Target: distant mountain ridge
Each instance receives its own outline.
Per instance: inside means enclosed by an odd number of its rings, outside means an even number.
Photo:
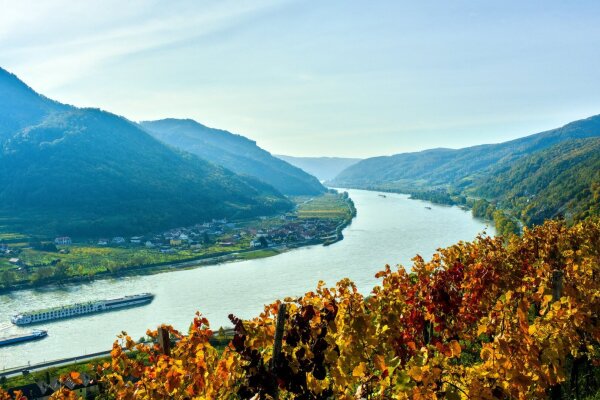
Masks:
[[[251,177],[244,177],[192,155],[170,148],[148,134],[136,124],[122,117],[96,109],[81,109],[55,102],[36,93],[12,74],[0,68],[0,223],[24,232],[48,235],[65,234],[78,236],[140,233],[177,226],[192,224],[213,218],[232,218],[271,214],[291,209],[293,205],[276,189]]]
[[[328,181],[336,177],[340,172],[362,160],[359,158],[327,157],[299,157],[283,155],[277,155],[275,156],[315,176],[322,181]]]
[[[240,135],[234,134],[225,130],[210,128],[190,119],[165,119],[154,121],[144,121],[139,124],[156,138],[161,141],[182,150],[187,151],[209,161],[229,169],[239,174],[249,175],[268,183],[283,193],[289,195],[314,195],[323,193],[326,189],[315,177],[296,167],[272,155],[265,150],[257,146],[256,142]]]
[[[391,156],[368,158],[344,170],[329,183],[342,187],[374,187],[411,190],[415,189],[448,186],[467,187],[479,178],[511,164],[520,158],[534,153],[566,140],[600,136],[600,115],[573,122],[559,128],[502,143],[482,145],[459,149],[435,149],[412,153],[403,153]]]
[[[502,209],[511,211],[512,215],[527,224],[541,224],[546,218],[564,217],[571,220],[577,220],[593,214],[600,215],[600,114],[589,118],[569,123],[562,127],[502,143],[475,146],[461,149],[437,149],[366,159],[344,170],[328,184],[338,186],[415,193],[416,197],[426,199],[441,199],[445,203],[451,203],[453,198],[465,201],[466,197],[491,201]]]

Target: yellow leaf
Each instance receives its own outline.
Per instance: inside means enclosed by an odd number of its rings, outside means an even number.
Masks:
[[[488,328],[486,324],[480,324],[478,327],[477,332],[477,336],[487,333],[487,328]]]
[[[418,366],[414,366],[409,369],[408,374],[413,380],[417,381],[421,381],[423,377],[422,376],[422,369]]]
[[[530,325],[528,328],[528,332],[530,335],[534,335],[537,331],[537,326],[535,325]]]
[[[362,362],[354,368],[352,374],[353,377],[363,377],[365,374],[366,368],[366,364],[363,362]]]

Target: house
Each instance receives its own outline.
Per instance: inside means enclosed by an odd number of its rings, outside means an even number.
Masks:
[[[145,247],[149,248],[153,248],[156,246],[150,241],[146,241],[145,243]]]
[[[17,265],[20,263],[20,259],[18,258],[11,258],[7,261],[12,264]]]
[[[116,244],[121,244],[125,243],[125,239],[122,237],[114,237],[112,240],[113,243]]]
[[[186,234],[182,233],[179,235],[179,239],[182,241],[187,241],[189,238],[190,237]]]
[[[70,376],[61,382],[57,379],[53,379],[52,382],[39,382],[11,388],[7,390],[11,398],[15,398],[15,392],[20,391],[28,400],[45,400],[50,398],[52,394],[59,390],[61,387],[65,387],[74,392],[77,398],[94,398],[99,392],[98,383],[85,373],[80,375],[79,379],[76,383]]]
[[[71,377],[67,377],[62,383],[55,379],[49,386],[56,391],[62,386],[63,386],[74,392],[77,398],[95,398],[99,391],[98,383],[84,372],[79,378],[79,382],[74,381]]]
[[[16,392],[19,391],[28,399],[33,400],[44,400],[49,399],[54,391],[54,389],[44,382],[38,382],[25,385],[8,389],[8,394],[14,398]]]
[[[105,246],[108,245],[109,240],[105,238],[100,238],[102,239],[99,239],[97,244],[101,246]]]
[[[131,243],[140,244],[143,238],[142,236],[133,236],[135,237],[131,237],[130,240]]]
[[[182,241],[179,239],[171,239],[170,241],[170,245],[173,246],[177,246],[181,245]]]
[[[56,245],[71,245],[72,243],[72,241],[70,237],[65,236],[63,237],[59,237],[55,238],[54,243]]]
[[[8,244],[0,243],[0,252],[5,252],[9,250]]]

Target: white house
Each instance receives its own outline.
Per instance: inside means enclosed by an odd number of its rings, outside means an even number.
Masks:
[[[72,243],[72,241],[70,237],[65,236],[63,237],[59,237],[55,238],[54,243],[57,245],[71,245]]]
[[[133,243],[137,244],[141,243],[141,242],[143,238],[144,237],[138,236],[133,236],[135,237],[131,237],[130,242]]]

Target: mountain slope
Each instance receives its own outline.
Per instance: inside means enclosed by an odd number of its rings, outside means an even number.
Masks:
[[[570,220],[582,219],[591,214],[600,214],[600,137],[568,140],[520,159],[508,168],[495,172],[468,190],[471,194],[497,202],[501,208],[516,210],[522,220],[528,224],[541,224],[546,219],[561,215]]]
[[[600,116],[595,116],[584,120],[576,121],[559,128],[503,143],[483,145],[460,149],[435,149],[412,153],[406,153],[385,157],[377,157],[364,160],[342,171],[330,184],[342,187],[383,188],[387,189],[408,190],[446,186],[467,187],[474,181],[498,169],[505,168],[520,158],[534,153],[566,140],[571,139],[600,136]]]
[[[277,155],[275,156],[305,171],[310,174],[315,176],[322,181],[327,181],[333,179],[342,171],[350,166],[362,160],[357,158],[325,157],[298,157],[282,155]]]
[[[3,225],[8,225],[25,232],[90,236],[137,233],[190,224],[217,217],[233,218],[269,214],[292,207],[291,203],[272,187],[249,177],[242,177],[191,155],[171,149],[149,135],[138,126],[124,118],[95,109],[80,109],[55,103],[38,95],[25,85],[4,76],[0,81],[0,92],[9,94],[9,99],[20,98],[18,105],[6,100],[0,109],[0,119],[3,123],[5,139],[0,144],[0,217]],[[15,117],[11,110],[19,107],[35,111]],[[18,127],[11,132],[7,126]]]
[[[278,158],[274,157],[268,152],[257,146],[255,142],[242,136],[233,134],[227,131],[207,127],[192,120],[170,119],[140,122],[140,125],[156,138],[170,145],[197,155],[202,158],[229,169],[237,173],[253,176],[273,186],[284,194],[293,195],[314,195],[326,191],[316,178]]]
[[[20,80],[14,75],[1,68],[0,69],[0,141],[8,139],[11,133],[28,125],[34,124],[39,122],[48,115],[54,112],[66,111],[70,107],[49,99],[37,93]]]

